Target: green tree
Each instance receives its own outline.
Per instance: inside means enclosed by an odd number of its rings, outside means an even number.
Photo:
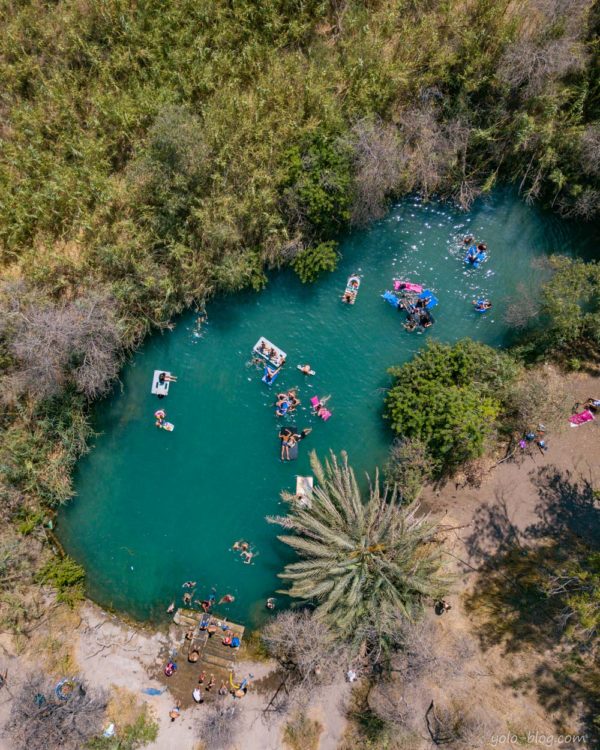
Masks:
[[[337,243],[334,241],[327,241],[319,244],[313,247],[308,247],[301,251],[295,258],[292,264],[294,269],[303,283],[314,282],[322,272],[328,271],[331,272],[335,270],[339,256],[337,249]]]
[[[584,352],[597,357],[600,353],[600,264],[596,262],[586,262],[561,256],[553,256],[550,261],[555,272],[551,279],[544,285],[542,295],[542,312],[549,320],[549,327],[544,338],[546,345],[550,348],[559,349],[565,352],[576,351],[580,354]]]
[[[440,572],[441,565],[440,552],[435,542],[436,526],[414,506],[406,507],[398,503],[396,493],[381,492],[377,475],[364,498],[344,452],[340,462],[333,454],[323,465],[313,452],[311,464],[317,483],[309,508],[291,502],[287,517],[268,519],[295,533],[279,536],[280,540],[294,549],[301,559],[286,566],[280,577],[292,585],[285,593],[294,598],[316,604],[315,617],[356,647],[366,642],[377,652],[394,642],[399,618],[413,619],[420,613],[424,600],[441,594],[445,584]]]
[[[494,431],[497,419],[501,413],[506,386],[513,381],[520,369],[510,357],[487,346],[466,339],[452,346],[433,342],[404,366],[389,370],[395,379],[386,399],[386,416],[397,435],[422,441],[428,448],[438,474],[450,472],[466,461],[482,455]]]
[[[284,183],[284,204],[291,224],[318,238],[327,239],[344,227],[350,219],[351,195],[351,156],[349,148],[338,139],[319,133],[315,133],[298,146],[293,146],[287,153],[287,177]]]

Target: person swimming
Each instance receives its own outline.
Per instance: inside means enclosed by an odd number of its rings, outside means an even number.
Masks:
[[[310,364],[303,364],[305,365],[300,365],[298,368],[302,373],[306,375],[310,375],[312,374],[312,370]]]
[[[492,304],[490,300],[483,300],[473,300],[473,305],[477,311],[484,311],[488,310],[492,308]]]
[[[274,597],[269,597],[266,601],[266,608],[270,610],[274,610],[276,605],[276,601]]]

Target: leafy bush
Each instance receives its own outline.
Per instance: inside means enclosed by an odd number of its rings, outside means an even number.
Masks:
[[[503,394],[518,372],[518,367],[510,357],[487,346],[466,339],[452,346],[436,343],[432,343],[409,363],[390,370],[395,379],[386,399],[386,417],[397,435],[418,440],[426,445],[434,464],[436,473],[450,472],[466,461],[481,456],[494,432],[496,421],[501,412]]]
[[[317,133],[306,139],[302,145],[292,147],[287,154],[287,178],[284,184],[284,199],[286,210],[292,224],[298,226],[318,238],[327,238],[339,231],[350,220],[351,192],[351,172],[350,151],[342,142],[322,133]]]
[[[434,462],[428,453],[426,444],[418,438],[396,438],[390,448],[388,460],[384,468],[384,473],[387,485],[395,486],[402,499],[409,502],[416,500],[420,494],[424,483],[432,477]]]
[[[339,255],[337,251],[337,243],[334,241],[323,242],[316,246],[306,248],[299,253],[295,258],[292,264],[294,269],[303,283],[314,282],[322,272],[328,271],[331,272],[336,268]]]
[[[56,588],[58,592],[57,596],[57,600],[72,606],[83,598],[83,585],[85,578],[85,569],[68,556],[63,557],[53,557],[40,569],[36,577],[40,583],[49,584]]]
[[[561,256],[553,256],[550,261],[555,272],[551,279],[544,285],[542,292],[542,313],[548,318],[549,326],[543,338],[543,342],[547,348],[556,349],[568,354],[579,357],[583,354],[597,358],[600,356],[600,262],[586,262]]]

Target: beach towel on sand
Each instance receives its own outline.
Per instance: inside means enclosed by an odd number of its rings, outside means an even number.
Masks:
[[[577,427],[587,422],[594,420],[595,418],[593,414],[590,410],[587,409],[580,413],[574,414],[569,418],[572,427]]]

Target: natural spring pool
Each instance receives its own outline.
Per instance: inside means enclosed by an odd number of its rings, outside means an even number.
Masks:
[[[197,580],[196,598],[205,598],[215,586],[217,599],[229,592],[236,600],[216,611],[253,625],[266,615],[264,603],[280,584],[276,576],[291,553],[275,538],[280,529],[265,522],[266,515],[285,512],[278,493],[295,487],[295,475],[310,473],[308,451],[346,450],[359,477],[383,464],[391,437],[381,417],[388,367],[407,361],[431,337],[450,342],[466,336],[500,347],[506,343],[508,331],[502,315],[508,300],[520,293],[535,294],[543,275],[533,261],[551,251],[586,254],[593,240],[582,230],[547,213],[524,205],[511,190],[500,190],[465,214],[444,203],[406,199],[394,207],[383,221],[342,238],[340,267],[311,286],[303,286],[290,270],[274,274],[263,293],[246,292],[217,299],[208,305],[208,322],[199,329],[193,312],[179,318],[173,331],[151,336],[123,370],[120,386],[94,409],[93,426],[99,433],[89,454],[80,460],[75,477],[77,496],[59,515],[58,534],[67,551],[86,567],[88,594],[98,602],[141,619],[159,619],[171,600],[181,603],[182,581]],[[432,287],[439,298],[434,327],[425,334],[407,333],[402,327],[403,317],[380,298],[396,276]],[[282,421],[274,416],[275,393],[297,385],[302,403],[292,422],[300,428],[312,425],[313,431],[301,445],[297,462],[280,463],[277,434]],[[262,334],[286,351],[289,361],[271,390],[260,381],[261,373],[247,365],[252,347]],[[467,232],[488,243],[489,260],[477,271],[464,266],[461,238]],[[170,370],[179,378],[162,402],[149,393],[154,369]],[[325,423],[310,415],[309,398],[328,394],[333,417]],[[357,271],[363,279],[355,306],[343,305],[340,300],[348,276]],[[248,566],[229,548],[241,537],[252,543],[256,555]],[[153,412],[163,407],[176,429],[171,433],[154,428]],[[495,307],[485,315],[477,315],[470,302],[481,294],[492,299]],[[317,376],[305,378],[295,366],[309,361]]]

